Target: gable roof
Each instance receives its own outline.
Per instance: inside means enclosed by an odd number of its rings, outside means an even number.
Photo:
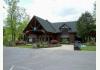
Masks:
[[[47,32],[51,32],[56,33],[58,32],[52,25],[48,20],[45,20],[39,17],[35,16],[35,17],[42,26]]]
[[[31,19],[31,20],[27,26],[24,30],[25,31],[29,24],[32,22],[33,18],[35,18],[41,25],[47,32],[58,33],[60,33],[61,32],[59,28],[63,25],[65,24],[70,28],[69,32],[76,32],[76,21],[70,22],[60,22],[52,23],[47,20],[45,20],[39,17],[35,16]]]
[[[76,21],[71,21],[73,22],[60,22],[52,23],[53,27],[55,27],[57,31],[58,30],[59,30],[60,27],[65,24],[70,28],[69,32],[76,32],[77,31],[76,26]]]

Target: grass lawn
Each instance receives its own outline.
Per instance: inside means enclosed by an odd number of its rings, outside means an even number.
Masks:
[[[87,47],[82,47],[81,50],[84,51],[96,51],[96,46],[85,46]]]
[[[32,45],[33,44],[19,45],[15,47],[19,47],[19,48],[34,48]],[[38,46],[38,48],[48,48],[48,45],[44,45],[44,46],[41,45],[41,46]],[[51,45],[51,47],[59,47],[59,46],[62,46],[60,44],[54,44],[54,45]],[[46,46],[46,47],[45,47]]]
[[[32,48],[32,44],[28,44],[26,45],[21,45],[15,47],[24,48]]]

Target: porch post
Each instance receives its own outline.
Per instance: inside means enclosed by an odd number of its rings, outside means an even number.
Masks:
[[[49,36],[48,34],[47,38],[48,44],[49,42]]]
[[[45,37],[44,38],[46,43],[46,41],[47,35],[45,31]]]
[[[26,45],[26,39],[27,41],[26,37],[26,34],[24,32],[24,40]]]

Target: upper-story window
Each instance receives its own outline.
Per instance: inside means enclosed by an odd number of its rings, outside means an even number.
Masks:
[[[64,33],[68,32],[69,28],[65,23],[64,26],[63,24],[60,28],[60,31]]]
[[[34,27],[33,26],[32,31],[36,31],[37,29],[38,28]]]

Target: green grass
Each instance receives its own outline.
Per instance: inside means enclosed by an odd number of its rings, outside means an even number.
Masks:
[[[24,45],[19,45],[15,47],[24,48],[33,48],[32,45],[33,44],[28,44]],[[39,48],[48,48],[48,45],[47,44],[43,45],[44,44],[40,44],[36,47]],[[60,44],[55,44],[51,45],[51,47],[58,47],[62,45]],[[35,47],[34,46],[34,48],[35,48]]]
[[[21,45],[15,47],[24,48],[32,48],[32,44],[28,44],[26,45]]]
[[[96,51],[96,46],[85,46],[87,47],[82,47],[81,50],[84,51]]]

